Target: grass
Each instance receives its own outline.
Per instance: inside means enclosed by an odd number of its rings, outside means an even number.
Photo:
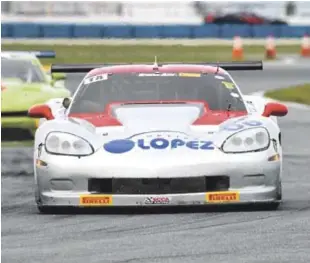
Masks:
[[[276,100],[290,102],[294,102],[303,104],[310,105],[310,83],[306,83],[308,84],[299,85],[277,90],[269,91],[264,95],[268,97]]]
[[[56,59],[44,59],[44,63],[50,64],[55,63],[110,63],[143,62],[154,63],[154,57],[157,56],[158,62],[207,62],[228,61],[232,61],[232,48],[228,46],[189,46],[173,45],[169,46],[153,45],[126,45],[122,46],[106,45],[95,45],[91,46],[83,45],[76,45],[72,46],[68,45],[51,45],[9,44],[2,44],[2,50],[19,50],[23,51],[40,50],[54,50],[56,53]],[[244,60],[260,60],[264,59],[265,50],[264,46],[244,46]],[[300,49],[300,45],[293,45],[291,46],[281,46],[277,47],[277,54],[299,53]]]

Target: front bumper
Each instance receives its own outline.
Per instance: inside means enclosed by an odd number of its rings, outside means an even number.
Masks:
[[[122,166],[108,162],[102,162],[105,158],[99,153],[95,156],[80,158],[49,155],[43,150],[40,156],[40,162],[35,166],[36,198],[37,203],[44,206],[72,206],[76,207],[121,206],[190,206],[199,205],[265,203],[280,201],[281,169],[281,160],[268,161],[268,157],[275,153],[272,151],[246,154],[240,155],[227,155],[217,152],[212,153],[212,158],[208,157],[204,160],[189,161],[189,159],[179,160],[170,159],[167,165],[153,166],[145,162],[136,163],[123,161]],[[185,178],[192,180],[202,176],[206,179],[224,177],[229,178],[229,186],[222,188],[214,187],[210,190],[207,186],[194,191],[178,190],[174,192],[164,191],[152,191],[144,190],[138,194],[135,192],[117,191],[110,188],[104,188],[90,189],[90,181],[95,180],[128,180],[137,180],[143,178],[150,180],[161,180]]]
[[[148,206],[191,206],[208,205],[231,204],[231,205],[238,204],[263,203],[274,202],[281,201],[277,199],[277,193],[278,189],[275,187],[265,187],[251,187],[240,189],[230,189],[230,191],[203,193],[173,194],[159,195],[105,195],[103,194],[99,195],[91,194],[86,192],[76,193],[44,192],[40,194],[39,203],[45,206],[62,206],[85,207],[120,207],[129,206],[133,207]]]

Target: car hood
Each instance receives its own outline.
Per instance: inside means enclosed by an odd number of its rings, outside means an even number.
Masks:
[[[20,111],[26,111],[33,105],[37,103],[42,103],[42,100],[49,98],[49,94],[51,89],[49,85],[44,83],[30,83],[32,84],[25,83],[17,79],[2,79],[1,82],[2,89],[1,92],[1,111],[5,112]]]

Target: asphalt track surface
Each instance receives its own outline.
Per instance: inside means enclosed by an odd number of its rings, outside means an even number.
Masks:
[[[127,262],[228,262],[234,263],[243,262],[278,262],[285,263],[310,262],[310,111],[291,108],[288,116],[279,120],[283,135],[284,155],[283,196],[284,202],[278,211],[251,211],[225,210],[185,211],[142,213],[129,214],[118,212],[87,214],[39,215],[35,207],[33,193],[32,150],[27,148],[2,149],[2,263],[23,263],[52,262],[80,263]],[[301,83],[310,82],[310,63],[301,63],[297,66],[283,63],[267,64],[264,72],[236,72],[232,74],[240,85],[244,93],[249,93]],[[75,80],[68,80],[71,84],[77,81],[75,76]]]

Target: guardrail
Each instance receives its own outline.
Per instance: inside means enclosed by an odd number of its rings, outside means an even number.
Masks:
[[[245,38],[264,38],[271,35],[277,38],[298,38],[306,35],[310,35],[310,26],[273,25],[215,25],[211,24],[203,25],[170,25],[160,26],[138,25],[117,25],[95,24],[68,24],[46,23],[1,23],[1,37],[4,38],[100,38],[120,38],[124,39],[141,38],[187,38],[191,39],[202,38],[215,38],[230,39],[235,36],[239,36]]]

